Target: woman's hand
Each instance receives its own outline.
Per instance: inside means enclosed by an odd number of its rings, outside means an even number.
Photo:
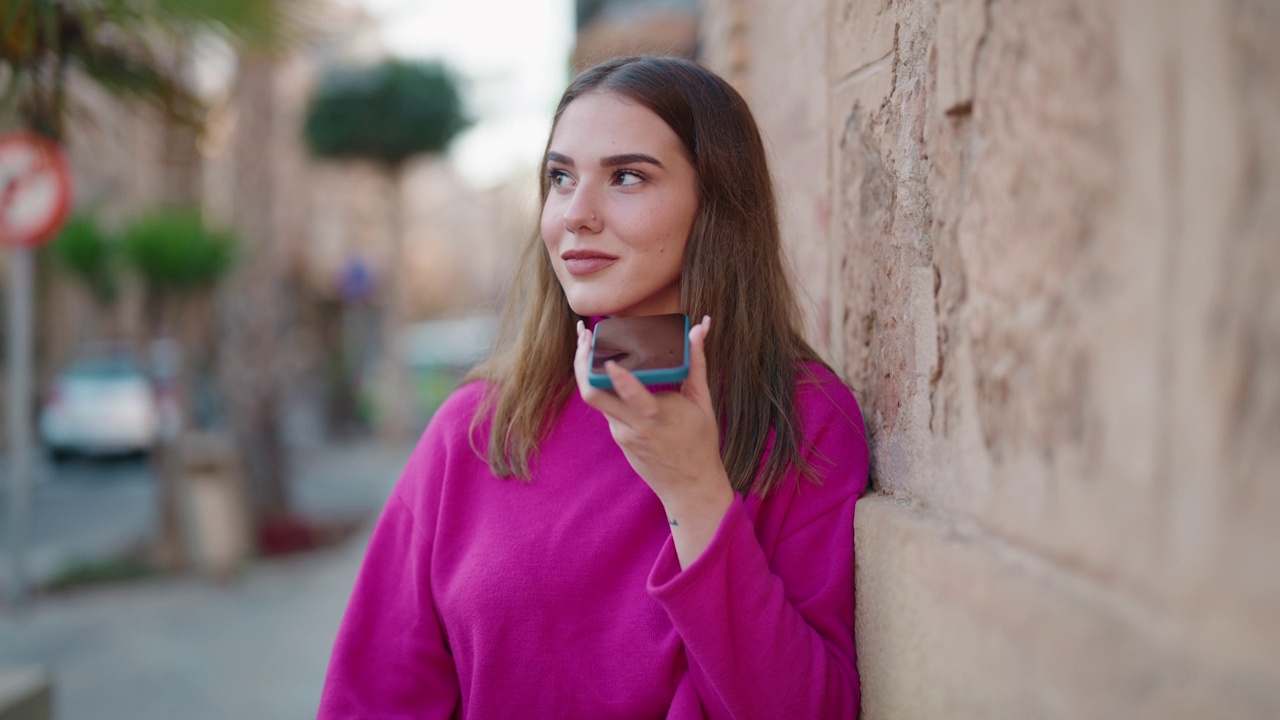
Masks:
[[[605,414],[613,437],[632,466],[656,494],[666,510],[681,567],[686,567],[699,557],[711,541],[733,499],[734,494],[720,458],[718,429],[707,380],[704,344],[711,318],[706,317],[690,331],[690,370],[679,392],[651,393],[635,376],[611,360],[604,366],[617,394],[590,385],[587,378],[592,333],[579,321],[574,367],[579,392],[586,403]]]

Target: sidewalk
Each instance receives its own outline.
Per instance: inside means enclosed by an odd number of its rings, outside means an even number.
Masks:
[[[161,579],[41,598],[23,613],[0,615],[0,666],[43,666],[53,676],[55,717],[61,720],[141,720],[314,717],[330,647],[367,542],[367,527],[343,546],[287,558],[257,561],[232,585],[218,586],[196,577]],[[407,460],[411,448],[361,444],[312,451],[302,457],[293,487],[297,510],[318,517],[345,517],[363,513],[373,520]]]

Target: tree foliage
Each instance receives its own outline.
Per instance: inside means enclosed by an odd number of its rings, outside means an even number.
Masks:
[[[96,299],[104,305],[112,306],[118,297],[119,285],[119,265],[113,249],[114,243],[108,232],[101,227],[96,217],[90,213],[82,213],[71,218],[48,248],[55,261],[85,285]]]
[[[440,64],[389,60],[369,67],[336,70],[324,77],[308,108],[305,123],[305,137],[312,152],[320,157],[373,159],[393,166],[419,154],[441,152],[468,123],[455,76]]]
[[[235,255],[235,241],[230,234],[209,228],[196,210],[163,208],[144,214],[126,227],[120,236],[120,246],[125,258],[152,294],[179,294],[210,289],[230,271]]]
[[[237,46],[281,50],[300,33],[305,20],[295,0],[4,0],[0,5],[0,67],[9,70],[0,76],[7,85],[0,86],[0,102],[5,107],[16,106],[26,127],[56,138],[61,136],[65,106],[65,80],[69,69],[76,68],[112,94],[151,101],[176,118],[195,122],[201,107],[181,76],[181,64],[173,61],[175,43],[202,33],[215,35]]]

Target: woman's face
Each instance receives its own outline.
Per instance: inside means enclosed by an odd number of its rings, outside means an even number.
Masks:
[[[678,137],[655,113],[635,102],[611,92],[593,92],[578,97],[565,108],[554,131],[546,160],[549,190],[541,216],[541,232],[550,260],[571,308],[580,316],[629,316],[679,312],[679,285],[684,252],[698,204],[696,173]]]

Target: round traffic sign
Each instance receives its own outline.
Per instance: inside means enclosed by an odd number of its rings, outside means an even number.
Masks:
[[[33,248],[51,239],[66,220],[71,204],[71,190],[70,173],[64,153],[53,140],[25,131],[14,131],[0,136],[0,242],[6,245]]]

